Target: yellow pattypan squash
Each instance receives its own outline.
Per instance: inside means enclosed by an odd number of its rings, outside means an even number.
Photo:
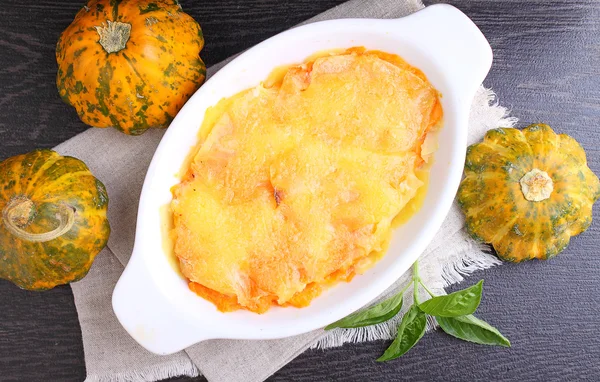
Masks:
[[[499,257],[505,260],[516,262],[532,259],[547,259],[560,253],[568,244],[571,236],[580,234],[590,226],[592,219],[592,206],[600,195],[600,183],[598,178],[588,167],[584,150],[571,136],[555,133],[549,126],[542,124],[533,124],[522,130],[511,128],[500,128],[489,131],[482,142],[470,146],[467,151],[465,167],[465,177],[459,188],[458,201],[466,217],[466,223],[469,233],[478,240],[492,244]]]

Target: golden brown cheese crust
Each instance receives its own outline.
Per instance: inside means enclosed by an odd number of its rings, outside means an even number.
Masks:
[[[391,235],[391,223],[422,184],[414,173],[422,163],[420,151],[427,132],[439,122],[442,114],[437,92],[419,71],[410,67],[396,56],[353,49],[341,54],[327,56],[289,69],[282,80],[269,86],[261,85],[221,101],[207,112],[201,131],[201,140],[185,177],[174,189],[173,209],[175,249],[183,274],[189,279],[192,290],[216,304],[223,312],[242,308],[261,313],[273,305],[305,306],[329,284],[342,280],[347,281],[373,264],[385,250]]]

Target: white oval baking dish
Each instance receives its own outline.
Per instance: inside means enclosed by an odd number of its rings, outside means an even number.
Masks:
[[[113,293],[113,309],[122,325],[133,338],[149,351],[159,354],[170,354],[207,339],[271,339],[292,336],[320,328],[357,310],[374,299],[403,274],[420,255],[441,225],[453,201],[462,173],[465,156],[469,109],[476,90],[488,73],[492,60],[492,51],[484,36],[470,19],[456,8],[446,5],[434,5],[404,18],[388,20],[362,19],[345,19],[320,22],[292,29],[271,38],[245,52],[222,69],[203,85],[184,106],[172,123],[157,149],[146,176],[139,205],[135,246],[132,256]],[[281,65],[300,62],[315,52],[359,46],[397,54],[424,72],[430,81],[442,94],[444,122],[430,175],[430,182],[424,205],[420,211],[396,231],[386,256],[364,275],[357,276],[349,283],[341,283],[325,292],[305,308],[273,308],[263,315],[242,311],[221,314],[213,305],[190,291],[185,280],[171,266],[163,250],[160,208],[172,200],[170,188],[180,181],[176,176],[184,160],[197,141],[197,134],[206,109],[221,99],[258,84],[275,68]]]

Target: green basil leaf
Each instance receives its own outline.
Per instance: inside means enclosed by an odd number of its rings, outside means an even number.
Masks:
[[[354,328],[367,326],[377,324],[388,320],[395,316],[401,309],[403,301],[403,293],[400,293],[392,297],[365,310],[354,313],[325,327],[325,330],[330,330],[336,328]]]
[[[382,356],[376,360],[380,362],[391,360],[401,356],[407,352],[421,339],[425,332],[426,326],[426,315],[414,304],[404,316],[398,330],[398,333],[395,339],[392,343],[386,350]]]
[[[432,316],[447,317],[455,317],[467,315],[474,313],[481,301],[483,279],[475,285],[460,291],[455,292],[447,295],[434,297],[420,304],[419,306],[422,311]]]
[[[480,344],[491,345],[496,345],[510,347],[510,341],[505,337],[495,328],[484,321],[479,319],[472,315],[465,315],[467,316],[455,317],[436,317],[437,321],[442,329],[448,334],[463,340]]]

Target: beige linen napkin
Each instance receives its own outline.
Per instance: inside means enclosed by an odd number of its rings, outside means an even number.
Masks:
[[[107,246],[98,256],[86,278],[72,285],[82,331],[88,381],[152,381],[180,375],[194,376],[201,373],[211,382],[262,381],[311,346],[321,347],[336,346],[348,341],[359,341],[388,338],[394,335],[395,326],[393,322],[362,330],[337,330],[326,334],[321,330],[285,339],[264,341],[213,340],[203,342],[171,356],[159,356],[149,353],[135,342],[118,323],[111,306],[112,291],[130,256],[133,246],[139,196],[147,167],[165,130],[151,130],[139,137],[126,136],[113,129],[91,129],[56,147],[60,153],[77,157],[85,161],[96,176],[104,182],[110,196],[109,211],[112,233]],[[443,287],[462,279],[462,274],[497,264],[496,259],[479,251],[478,246],[464,234],[462,216],[455,205],[440,231],[421,259],[421,275],[432,287],[442,292]],[[399,18],[424,7],[419,0],[383,0],[361,1],[353,0],[332,9],[306,22],[338,18]],[[470,142],[479,139],[487,129],[499,126],[511,126],[515,121],[506,117],[506,110],[493,104],[493,93],[482,88],[476,97],[471,111]],[[403,282],[403,277],[382,296],[389,294]],[[209,75],[214,74],[224,63],[209,68]]]

